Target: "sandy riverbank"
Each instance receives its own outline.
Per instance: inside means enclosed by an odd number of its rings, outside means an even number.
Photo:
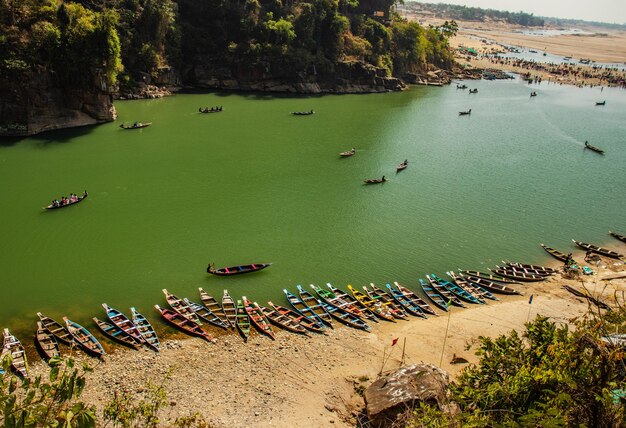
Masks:
[[[327,335],[317,335],[307,338],[280,331],[275,342],[255,333],[246,344],[235,334],[221,335],[215,345],[193,338],[168,339],[159,354],[146,350],[134,351],[118,348],[101,363],[88,359],[96,368],[89,376],[83,398],[101,411],[105,402],[111,399],[113,390],[127,390],[141,396],[148,381],[160,382],[171,369],[171,379],[165,383],[170,404],[161,416],[165,426],[177,417],[200,413],[214,427],[258,426],[354,426],[355,417],[363,405],[362,399],[355,389],[369,384],[381,370],[383,352],[392,352],[383,370],[394,369],[400,365],[403,341],[406,337],[405,360],[407,364],[425,362],[440,365],[454,377],[466,365],[451,365],[450,361],[455,354],[475,363],[475,339],[481,335],[497,336],[513,329],[521,329],[528,319],[541,314],[563,323],[585,312],[587,303],[563,290],[560,286],[567,284],[580,288],[580,282],[564,280],[558,275],[545,282],[516,286],[525,292],[525,296],[501,296],[501,300],[483,305],[470,305],[467,309],[453,308],[449,316],[440,311],[440,316],[425,320],[414,318],[396,323],[382,322],[374,325],[371,334],[344,327],[338,327]],[[605,300],[610,300],[613,292],[626,290],[626,279],[600,281],[601,276],[626,269],[625,264],[613,265],[614,260],[602,259],[609,266],[597,269],[598,274],[582,278],[588,289]],[[35,363],[32,373],[44,373],[44,363]],[[448,336],[443,347],[444,336],[449,323]],[[399,338],[397,346],[390,346],[394,338]],[[574,257],[582,260],[583,254],[575,252]],[[532,293],[534,297],[532,305],[527,302]]]

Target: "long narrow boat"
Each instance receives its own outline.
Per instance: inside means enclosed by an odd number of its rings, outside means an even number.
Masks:
[[[464,275],[469,275],[477,277],[486,279],[490,281],[513,284],[519,284],[519,282],[511,279],[497,276],[490,274],[477,271],[463,270],[458,270]]]
[[[360,311],[363,315],[359,317],[378,323],[379,321],[378,317],[370,310],[359,303],[355,298],[344,291],[336,287],[329,283],[326,283],[327,287],[332,294],[334,296],[341,301],[346,303],[345,307],[341,308],[348,310],[347,308],[354,308]],[[356,315],[358,313],[354,312],[352,313]]]
[[[242,296],[242,300],[246,311],[252,323],[260,332],[268,336],[275,341],[275,335],[268,320],[267,320],[258,306],[254,306],[251,302],[249,302],[246,296]]]
[[[89,354],[96,356],[100,358],[106,354],[100,342],[84,327],[66,317],[63,317],[67,327],[67,329],[74,340],[79,346]]]
[[[39,317],[43,327],[57,339],[57,341],[70,346],[73,342],[73,337],[69,333],[65,327],[53,319],[43,315],[40,311],[36,314]]]
[[[449,289],[445,287],[433,280],[427,275],[426,275],[430,285],[434,291],[441,296],[445,300],[449,300],[450,304],[461,307],[465,307],[462,301],[453,293]]]
[[[50,210],[63,208],[71,206],[77,204],[81,202],[88,197],[88,193],[85,191],[82,196],[79,197],[74,201],[64,205],[58,204],[60,205],[57,205],[51,204],[45,207],[45,209]]]
[[[143,337],[137,328],[131,320],[125,315],[119,311],[115,309],[110,307],[104,302],[102,305],[112,323],[120,329],[129,336],[133,338],[135,343],[142,344],[144,341]],[[102,328],[104,327],[97,322],[98,326]]]
[[[210,342],[213,342],[213,337],[202,329],[198,324],[185,317],[177,311],[159,307],[159,305],[155,305],[155,307],[163,317],[167,321],[179,329],[188,334],[200,337]]]
[[[293,308],[299,313],[310,320],[322,326],[326,325],[322,319],[298,297],[286,289],[283,289],[288,301]]]
[[[185,301],[178,297],[168,292],[167,289],[162,289],[162,291],[165,295],[166,300],[172,309],[180,314],[184,317],[193,322],[197,323],[199,325],[203,325],[196,313],[192,309]]]
[[[222,308],[229,323],[234,330],[236,326],[236,322],[237,308],[234,299],[229,295],[227,290],[224,290],[222,300]]]
[[[434,309],[423,299],[415,293],[406,287],[400,284],[397,281],[393,283],[396,286],[397,290],[401,292],[403,296],[417,306],[426,314],[438,316]]]
[[[586,140],[584,144],[586,149],[589,149],[600,154],[604,155],[604,150],[589,144],[588,143]],[[601,104],[599,105],[604,105],[605,104]],[[598,105],[600,104],[596,104]]]
[[[543,244],[540,244],[546,252],[551,255],[555,258],[563,262],[565,262],[568,260],[568,256],[565,254],[553,248],[549,247],[542,243]]]
[[[229,327],[231,327],[229,322],[223,309],[215,297],[212,296],[207,293],[200,286],[199,291],[201,300],[205,307],[211,311],[215,315],[225,324]]]
[[[363,319],[367,319],[376,318],[371,313],[361,310],[354,302],[348,301],[337,296],[329,290],[323,289],[312,284],[311,283],[311,288],[315,291],[322,301],[346,311],[359,318]]]
[[[139,331],[144,339],[145,343],[150,347],[158,352],[160,347],[160,343],[157,335],[154,329],[150,323],[142,314],[137,311],[135,307],[131,307],[132,321]]]
[[[396,172],[399,172],[407,168],[408,164],[408,160],[406,160],[396,166]]]
[[[457,275],[453,271],[446,272],[449,277],[450,276],[456,284],[467,290],[472,290],[472,293],[480,296],[484,299],[499,300],[496,296],[489,291],[482,287],[476,284],[469,281],[465,278],[461,276]]]
[[[617,258],[620,259],[625,257],[623,255],[614,251],[607,249],[591,244],[586,243],[578,241],[572,239],[573,242],[580,247],[598,254],[613,258]]]
[[[255,263],[257,264],[252,264],[236,266],[217,268],[218,269],[213,268],[212,264],[209,264],[207,268],[207,273],[220,276],[226,276],[235,275],[253,272],[259,271],[268,267],[272,264],[270,263]]]
[[[340,151],[339,156],[344,157],[348,157],[353,156],[356,152],[355,148],[350,149],[352,150],[341,152]]]
[[[236,315],[236,321],[235,323],[241,334],[246,343],[250,335],[250,329],[251,325],[250,323],[250,319],[247,313],[241,300],[237,300],[236,309],[237,310]]]
[[[365,307],[369,309],[377,316],[382,319],[389,321],[396,322],[396,319],[390,309],[385,305],[381,302],[375,301],[368,296],[362,292],[358,290],[351,285],[348,285],[348,289],[352,294],[355,299]]]
[[[517,281],[530,282],[536,282],[545,280],[545,277],[543,276],[532,274],[527,274],[523,272],[506,269],[497,268],[495,269],[489,269],[493,272],[499,276],[513,279]]]
[[[625,243],[626,243],[626,236],[624,235],[619,234],[614,232],[609,231],[609,235],[610,235],[619,240]]]
[[[555,268],[546,267],[538,265],[526,264],[515,262],[507,261],[502,262],[509,266],[511,266],[517,269],[517,268],[530,269],[551,274],[555,274],[558,272]]]
[[[387,181],[384,175],[379,179],[367,179],[362,182],[367,185],[383,183]]]
[[[367,286],[363,286],[363,288],[366,293],[371,299],[375,301],[379,301],[389,309],[394,317],[398,319],[408,319],[408,316],[403,307],[394,300],[392,296],[385,292],[381,289],[377,287],[374,283],[370,283],[371,291]]]
[[[472,276],[473,275],[462,274],[462,277],[471,282],[493,293],[503,294],[510,295],[522,295],[523,293],[503,284],[497,283],[483,278]]]
[[[24,378],[28,377],[28,367],[27,360],[24,348],[19,340],[9,332],[9,328],[5,328],[3,332],[3,342],[2,355],[10,354],[12,359],[11,366],[17,374]]]
[[[419,305],[416,304],[406,297],[399,289],[393,288],[390,284],[386,284],[386,286],[393,298],[404,308],[406,312],[412,315],[421,317],[426,319],[426,315]]]
[[[432,285],[436,290],[436,284],[446,289],[459,298],[469,303],[479,304],[482,303],[484,304],[484,301],[481,301],[469,292],[459,286],[448,281],[442,279],[433,274],[425,275]],[[454,304],[454,301],[451,302]]]
[[[315,298],[311,293],[304,289],[301,285],[297,285],[298,292],[303,303],[316,313],[317,316],[329,327],[333,328],[332,318],[325,309],[319,299]]]
[[[252,304],[261,311],[265,318],[278,327],[297,334],[308,335],[308,331],[297,319],[303,317],[297,315],[293,318],[286,314],[278,311],[277,309],[259,305],[256,301]]]
[[[321,305],[324,307],[325,311],[337,319],[341,322],[351,327],[367,331],[371,331],[371,328],[365,321],[358,317],[342,309],[328,303],[321,301]]]
[[[144,123],[140,122],[135,122],[135,123],[131,125],[127,125],[123,123],[119,127],[125,130],[139,129],[144,128],[149,126],[153,123],[151,122]]]
[[[209,323],[221,328],[228,329],[230,324],[227,324],[216,315],[212,312],[206,307],[198,303],[190,301],[188,298],[183,298],[184,302],[194,311],[199,318]]]
[[[116,325],[106,322],[97,318],[98,317],[93,317],[93,321],[95,322],[97,326],[104,334],[106,336],[124,345],[135,349],[139,349],[140,343],[132,336],[128,334],[123,330]]]
[[[281,315],[288,317],[293,321],[299,324],[308,330],[317,333],[325,334],[326,332],[325,326],[321,322],[317,322],[305,316],[300,313],[285,307],[280,306],[275,304],[270,301],[268,304]]]
[[[568,285],[564,285],[562,288],[578,297],[584,298],[598,306],[599,308],[607,310],[613,310],[609,305],[602,301],[593,297],[585,291],[581,291],[574,288]]]
[[[532,275],[541,277],[546,278],[555,274],[535,269],[523,268],[518,267],[509,265],[503,266],[496,265],[496,269],[500,269],[513,274],[519,274]]]
[[[449,311],[449,304],[451,304],[451,299],[449,298],[454,296],[447,297],[449,296],[444,297],[435,291],[435,289],[428,284],[419,277],[419,282],[422,289],[426,295],[436,306],[445,311]],[[443,290],[448,294],[447,290]]]
[[[60,356],[60,352],[58,343],[54,336],[43,326],[41,321],[38,321],[35,339],[37,345],[47,360]]]

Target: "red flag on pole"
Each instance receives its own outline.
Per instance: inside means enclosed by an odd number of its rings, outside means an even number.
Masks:
[[[396,338],[392,340],[392,344],[391,346],[397,345],[395,344],[398,342],[399,338]]]

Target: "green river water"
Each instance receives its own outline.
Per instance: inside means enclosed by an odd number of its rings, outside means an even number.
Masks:
[[[166,99],[116,102],[119,119],[111,124],[55,132],[16,141],[0,141],[1,218],[0,267],[3,295],[0,311],[0,324],[23,336],[33,335],[37,310],[58,319],[65,315],[95,330],[90,317],[104,317],[102,301],[125,312],[133,304],[159,326],[153,304],[164,304],[161,288],[198,301],[197,287],[221,297],[222,289],[263,302],[286,303],[281,289],[330,282],[339,287],[400,281],[417,290],[417,277],[458,268],[485,270],[506,258],[542,264],[548,257],[538,244],[542,242],[566,252],[574,250],[570,238],[601,244],[622,245],[607,236],[608,229],[626,234],[626,94],[619,90],[545,85],[529,87],[520,81],[465,82],[480,91],[472,95],[454,87],[415,87],[401,93],[305,97],[221,93],[181,94]],[[205,266],[211,261],[220,266],[273,261],[273,266],[259,273],[226,278],[207,275]],[[54,211],[42,210],[53,198],[89,190],[89,199],[76,206]],[[121,130],[118,124],[135,120],[154,123],[143,130]],[[198,107],[223,105],[220,114],[197,114]],[[362,180],[385,175],[389,181],[381,185],[364,186]],[[606,150],[605,157],[582,148],[585,140]],[[296,117],[290,111],[315,109],[314,116]],[[356,147],[356,156],[341,159],[337,153]],[[394,166],[408,158],[409,168],[397,174]],[[472,108],[471,116],[458,116],[458,111]],[[608,100],[605,107],[594,106],[599,100]],[[540,95],[529,99],[531,89]]]

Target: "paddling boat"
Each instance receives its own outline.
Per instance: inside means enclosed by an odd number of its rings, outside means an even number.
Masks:
[[[233,298],[228,294],[227,290],[224,290],[222,300],[222,308],[228,321],[231,326],[231,328],[235,329],[236,325],[237,308]]]
[[[368,184],[366,185],[372,184],[376,184],[383,183],[387,181],[384,175],[382,178],[378,179],[368,179],[364,180],[364,184]]]
[[[58,343],[54,336],[43,326],[41,321],[37,321],[37,328],[35,337],[36,343],[39,348],[42,352],[47,360],[60,356],[60,352]]]
[[[28,369],[27,360],[24,348],[19,340],[11,334],[8,328],[3,329],[3,341],[2,356],[9,354],[11,357],[11,368],[20,376],[25,379],[28,375]]]
[[[182,331],[188,334],[200,337],[210,342],[214,341],[213,337],[202,329],[198,324],[190,320],[178,312],[165,308],[161,308],[158,304],[154,306],[163,317],[167,321]]]
[[[286,313],[282,313],[277,310],[278,309],[265,307],[260,305],[256,301],[252,304],[263,313],[265,318],[275,325],[290,332],[303,335],[308,336],[307,329],[298,321],[303,317],[299,316],[291,317]],[[269,305],[273,305],[270,301]]]
[[[37,315],[39,317],[43,327],[51,334],[54,336],[57,341],[62,343],[66,345],[71,345],[73,342],[73,338],[64,326],[59,323],[51,318],[45,316],[40,312],[38,312]]]
[[[248,339],[250,334],[250,319],[247,313],[241,300],[237,300],[236,311],[237,309],[236,316],[236,321],[235,323],[241,334],[246,343]]]
[[[626,236],[624,235],[619,234],[614,232],[609,231],[609,235],[610,235],[619,240],[625,243],[626,243]]]
[[[510,295],[521,295],[524,294],[514,289],[503,284],[498,283],[487,279],[466,274],[462,274],[463,278],[472,283],[493,293],[503,294]]]
[[[136,343],[142,344],[144,341],[143,337],[137,328],[132,321],[119,311],[115,309],[110,307],[104,302],[102,305],[112,323],[129,336],[133,338]],[[101,329],[105,327],[104,325],[98,325]]]
[[[259,271],[268,267],[272,264],[270,263],[259,263],[255,264],[252,264],[236,266],[226,267],[215,269],[213,267],[210,263],[207,268],[207,273],[220,276],[226,276],[235,275],[253,272]]]
[[[93,317],[93,320],[97,326],[102,332],[106,336],[124,345],[135,349],[139,349],[140,344],[134,337],[129,335],[123,330],[117,326],[99,319],[97,317]]]
[[[152,348],[157,352],[159,351],[160,343],[157,335],[154,329],[147,319],[133,307],[131,307],[132,319],[133,323],[141,334],[145,342],[145,344]]]
[[[200,319],[221,328],[228,329],[230,324],[227,324],[218,317],[211,311],[206,307],[198,303],[193,302],[186,298],[183,298],[184,302],[193,310]]]
[[[460,111],[459,114],[461,116],[466,115],[470,115],[471,113],[471,109],[470,109],[466,111]]]
[[[121,124],[120,127],[121,128],[126,130],[139,129],[147,127],[151,125],[153,123],[151,122],[146,123],[138,122],[132,125]]]
[[[589,149],[600,154],[604,154],[604,150],[601,149],[591,145],[586,141],[585,142],[585,148],[588,149]]]
[[[606,100],[603,101],[599,102],[596,102],[595,105],[597,106],[604,106],[606,104]]]
[[[408,297],[404,292],[399,289],[400,285],[396,282],[393,283],[399,288],[393,288],[390,284],[386,284],[386,286],[392,296],[398,303],[402,305],[407,312],[415,316],[426,318],[426,312],[423,308],[422,305],[428,306],[426,302],[421,299],[419,299],[422,303],[418,303],[415,299]]]
[[[71,335],[76,343],[86,352],[99,358],[103,357],[106,353],[100,342],[84,327],[66,317],[63,317],[70,335]]]
[[[69,202],[68,204],[62,205],[57,205],[51,204],[45,207],[45,209],[50,210],[58,209],[68,207],[77,204],[81,202],[88,197],[88,195],[86,191],[85,191],[83,195],[79,197],[73,202]]]
[[[246,296],[242,296],[243,305],[251,321],[260,332],[268,336],[275,341],[275,336],[270,324],[267,320],[258,306],[259,305],[255,306],[247,300]]]
[[[322,322],[318,322],[308,318],[300,313],[285,307],[280,306],[275,304],[270,301],[269,304],[279,315],[287,317],[293,322],[298,324],[310,331],[317,333],[326,334],[326,329]]]
[[[404,310],[402,306],[395,301],[392,296],[385,292],[381,289],[377,287],[374,283],[370,283],[371,290],[366,287],[368,286],[363,286],[363,288],[366,293],[371,299],[375,301],[379,301],[388,308],[393,316],[398,319],[408,319],[408,315]]]
[[[290,113],[293,115],[300,116],[313,115],[315,112],[312,110],[308,111],[296,111]]]
[[[407,168],[408,164],[408,162],[406,159],[405,161],[401,163],[396,167],[396,171],[398,172],[403,170]]]
[[[314,297],[311,293],[304,289],[301,285],[296,285],[300,296],[301,301],[309,308],[329,327],[333,328],[332,318],[325,309],[320,300]]]
[[[451,304],[450,298],[454,296],[449,297],[447,294],[445,298],[436,292],[433,287],[432,287],[420,278],[419,277],[419,282],[422,289],[427,296],[436,306],[445,311],[449,311],[449,304]],[[443,290],[448,294],[447,290]]]
[[[207,293],[200,286],[199,291],[201,300],[205,307],[220,319],[227,327],[231,327],[230,322],[229,322],[223,309],[218,302],[217,299]]]
[[[351,150],[343,152],[341,152],[338,154],[342,157],[348,157],[353,156],[356,152],[356,151],[353,147]]]
[[[168,292],[167,289],[162,289],[162,291],[165,295],[167,303],[171,306],[172,309],[180,314],[184,317],[193,322],[199,325],[203,325],[202,324],[198,316],[189,305],[185,301],[174,295]]]
[[[580,247],[589,251],[612,258],[616,258],[620,259],[624,257],[623,255],[614,251],[610,250],[597,246],[572,239],[573,242]]]

